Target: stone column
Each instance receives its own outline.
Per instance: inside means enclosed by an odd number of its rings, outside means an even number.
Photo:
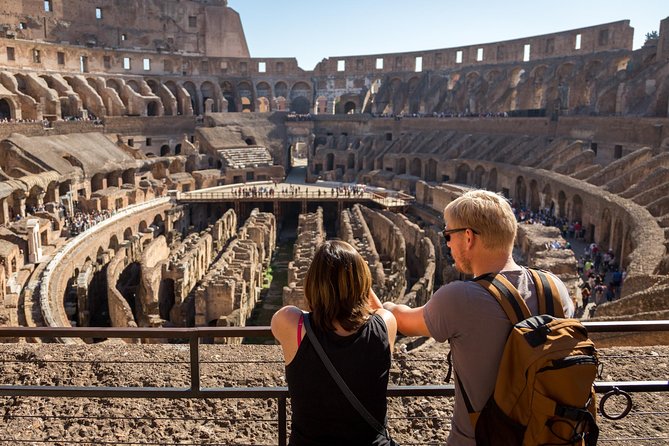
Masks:
[[[1,200],[0,201],[0,224],[5,224],[9,223],[10,219],[9,212],[9,208],[8,203],[6,198]]]
[[[29,219],[26,224],[27,231],[28,235],[28,247],[29,261],[32,263],[37,263],[41,261],[42,257],[42,251],[40,235],[39,230],[39,220],[35,219]]]

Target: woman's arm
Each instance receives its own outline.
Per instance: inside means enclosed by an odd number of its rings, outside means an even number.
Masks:
[[[272,333],[282,346],[285,364],[288,365],[294,358],[297,352],[298,346],[298,327],[300,316],[304,313],[299,308],[292,306],[286,306],[277,311],[273,316],[271,322],[271,329]],[[303,326],[300,340],[304,338],[306,332]]]

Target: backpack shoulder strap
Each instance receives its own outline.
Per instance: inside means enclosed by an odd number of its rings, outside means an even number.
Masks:
[[[546,314],[562,318],[564,317],[564,311],[558,290],[554,279],[543,271],[534,269],[528,268],[532,276],[536,289],[539,308],[539,314]]]
[[[473,280],[489,292],[499,303],[513,325],[532,316],[529,309],[517,290],[502,274],[490,274],[479,276]]]

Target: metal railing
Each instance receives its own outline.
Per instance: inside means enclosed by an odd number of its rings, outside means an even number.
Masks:
[[[366,192],[361,194],[348,194],[342,193],[336,194],[332,194],[329,189],[325,189],[320,192],[311,190],[296,192],[283,192],[275,189],[274,193],[248,193],[227,191],[219,192],[180,192],[175,195],[176,200],[182,202],[237,201],[244,201],[283,202],[305,200],[312,200],[336,202],[338,201],[349,202],[372,201],[387,207],[400,207],[409,205],[415,201],[413,197],[403,194],[396,196],[387,196],[377,193]]]
[[[5,385],[0,385],[0,397],[94,398],[187,399],[218,398],[253,399],[276,399],[278,403],[278,445],[283,446],[287,444],[287,400],[289,396],[287,386],[203,388],[201,384],[200,361],[200,342],[203,338],[258,337],[272,336],[269,327],[205,328],[88,328],[0,327],[0,340],[7,338],[75,338],[174,339],[187,340],[189,347],[189,387],[136,387]],[[625,417],[631,407],[630,393],[641,392],[669,392],[669,381],[599,381],[594,384],[596,392],[605,394],[604,400],[611,395],[624,395],[628,401],[622,415],[606,417],[613,420]],[[583,322],[590,333],[646,332],[669,331],[669,320],[659,321],[606,322]],[[445,385],[416,385],[388,386],[388,397],[453,397],[455,392],[453,384]]]

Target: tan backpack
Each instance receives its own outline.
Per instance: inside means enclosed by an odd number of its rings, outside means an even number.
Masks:
[[[594,344],[588,337],[587,331],[577,319],[565,319],[559,294],[552,277],[544,272],[530,269],[537,292],[540,316],[533,316],[515,287],[502,275],[489,274],[474,279],[497,299],[514,327],[508,337],[500,364],[494,392],[481,412],[475,413],[461,383],[460,387],[475,429],[477,446],[596,445],[599,431],[595,421],[596,412],[595,395],[593,384],[597,374],[598,360]]]

